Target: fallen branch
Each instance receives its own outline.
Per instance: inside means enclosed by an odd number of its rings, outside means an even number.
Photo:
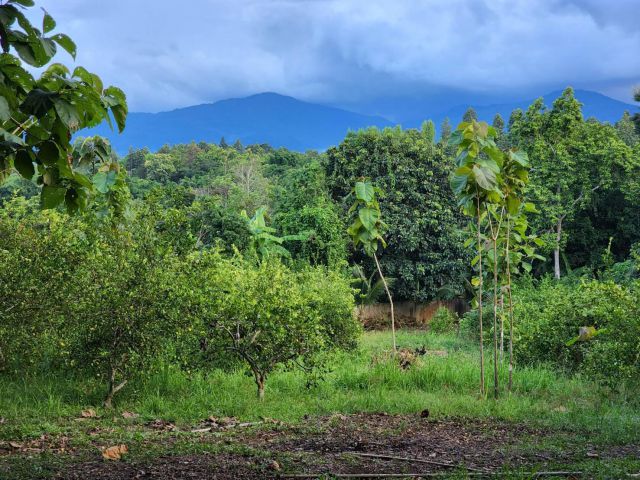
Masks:
[[[464,468],[470,471],[485,473],[486,471],[481,469],[448,463],[431,460],[412,458],[394,456],[390,455],[376,454],[367,453],[351,452],[342,452],[363,457],[376,458],[391,460],[405,461],[407,462],[422,463],[444,467],[453,468]]]
[[[446,477],[449,473],[439,472],[437,473],[340,473],[295,474],[281,474],[278,478],[304,478],[308,479],[321,478],[325,478],[327,475],[333,478],[398,478],[417,477],[421,478],[430,477]],[[528,472],[512,473],[511,476],[518,476],[530,478],[562,476],[579,476],[584,473],[580,471],[551,471],[547,472]],[[469,472],[465,475],[469,477],[485,477],[489,476],[504,477],[504,472]]]

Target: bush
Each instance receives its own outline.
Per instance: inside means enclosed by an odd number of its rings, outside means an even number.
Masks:
[[[439,307],[435,314],[430,321],[429,326],[430,331],[440,334],[450,333],[454,331],[458,322],[457,315],[453,313],[446,307]]]
[[[515,313],[515,327],[514,352],[518,361],[525,363],[553,363],[570,371],[579,371],[610,385],[628,381],[637,381],[640,374],[640,363],[637,356],[640,351],[640,307],[638,300],[640,292],[640,282],[625,285],[591,280],[573,284],[544,279],[534,288],[514,289]],[[603,333],[589,340],[567,346],[567,342],[578,335],[579,329],[584,326],[592,326]]]
[[[360,330],[353,313],[354,307],[353,293],[347,280],[326,268],[312,268],[299,272],[292,271],[278,260],[272,259],[253,265],[240,258],[226,259],[215,252],[193,257],[193,287],[198,292],[197,307],[190,310],[201,323],[195,330],[205,335],[200,344],[207,352],[221,347],[246,364],[254,378],[259,398],[263,397],[266,378],[276,368],[283,365],[298,366],[309,372],[315,366],[318,354],[337,348],[349,348],[354,346]]]
[[[68,287],[86,258],[88,242],[77,220],[53,211],[41,212],[33,201],[17,198],[6,203],[0,211],[0,288],[0,369],[12,372],[46,369],[59,362],[67,350],[67,345],[58,336],[68,315],[68,307],[75,301]]]
[[[74,295],[74,299],[69,307],[70,315],[65,324],[66,332],[63,336],[71,346],[70,353],[70,366],[83,368],[95,373],[108,384],[104,405],[110,407],[114,396],[127,382],[133,372],[144,370],[161,351],[164,346],[171,343],[183,315],[179,292],[185,283],[180,277],[179,261],[170,250],[161,248],[152,222],[137,222],[127,231],[112,228],[106,225],[97,225],[90,229],[94,237],[85,262],[80,266],[68,288]]]

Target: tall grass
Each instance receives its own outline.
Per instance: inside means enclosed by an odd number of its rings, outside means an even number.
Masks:
[[[512,394],[503,393],[498,400],[481,398],[478,392],[478,360],[475,346],[453,335],[435,335],[419,331],[398,331],[399,348],[424,346],[429,350],[446,350],[447,356],[426,355],[406,371],[400,368],[383,352],[390,350],[391,338],[388,332],[365,333],[358,351],[333,355],[330,362],[330,371],[316,384],[307,387],[308,379],[302,372],[281,370],[267,380],[266,397],[263,403],[257,400],[253,380],[241,370],[231,372],[215,371],[188,374],[169,364],[160,365],[151,373],[132,382],[116,400],[116,410],[132,410],[141,415],[142,420],[158,418],[191,425],[211,415],[234,416],[248,420],[266,417],[295,422],[305,415],[364,412],[415,413],[427,408],[434,417],[450,416],[478,418],[493,417],[498,419],[528,422],[538,425],[592,432],[622,442],[634,437],[640,429],[640,415],[634,393],[614,394],[582,378],[569,378],[545,367],[525,367],[516,369]],[[92,379],[54,375],[18,379],[0,378],[0,416],[12,421],[0,426],[0,437],[31,436],[63,429],[65,420],[76,417],[83,408],[99,405],[104,388]],[[501,383],[507,379],[507,365],[500,365]]]

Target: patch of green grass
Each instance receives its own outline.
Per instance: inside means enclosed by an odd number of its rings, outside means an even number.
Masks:
[[[501,365],[502,392],[499,399],[481,398],[478,393],[479,364],[476,346],[454,335],[436,335],[420,331],[399,331],[398,346],[414,348],[424,345],[428,350],[447,350],[447,356],[423,356],[415,366],[403,371],[382,352],[390,350],[390,332],[367,332],[358,351],[338,354],[331,359],[331,370],[318,385],[307,388],[307,377],[298,371],[279,371],[268,378],[265,401],[257,401],[253,380],[242,371],[187,374],[172,366],[166,366],[145,378],[132,381],[116,399],[116,412],[108,412],[97,407],[98,413],[106,417],[117,416],[125,409],[140,414],[139,422],[159,418],[181,424],[194,425],[211,415],[234,416],[244,420],[254,420],[264,416],[294,423],[305,415],[364,412],[411,413],[428,409],[434,417],[448,416],[482,418],[490,417],[576,431],[591,432],[603,441],[624,443],[637,440],[640,423],[638,404],[629,391],[627,395],[615,395],[589,381],[578,377],[570,378],[544,367],[527,367],[515,369],[513,393],[506,393],[507,365]],[[103,387],[91,379],[44,375],[16,380],[0,377],[0,412],[5,421],[0,427],[0,439],[36,438],[42,434],[62,435],[83,425],[73,421],[83,408],[99,406]],[[492,364],[487,363],[487,385],[490,393],[492,386]]]

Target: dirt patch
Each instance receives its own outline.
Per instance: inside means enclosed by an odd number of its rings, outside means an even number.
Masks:
[[[148,479],[234,479],[265,478],[266,469],[268,465],[250,458],[238,455],[212,455],[204,453],[195,455],[182,455],[159,457],[147,462],[116,462],[92,461],[75,465],[54,478],[58,479],[73,480],[99,479],[104,480]]]
[[[184,443],[184,432],[170,432],[161,440],[162,456],[144,457],[144,443],[130,447],[132,456],[116,462],[105,462],[97,458],[68,465],[54,478],[61,479],[221,479],[273,478],[294,474],[328,474],[409,473],[430,474],[460,471],[497,473],[507,469],[545,469],[546,465],[565,465],[590,459],[597,461],[607,458],[639,458],[640,445],[613,446],[606,448],[576,447],[572,450],[550,451],[535,448],[536,442],[571,434],[504,422],[457,419],[429,419],[426,410],[420,415],[359,414],[346,416],[338,414],[328,417],[312,418],[291,426],[281,424],[258,428],[236,429],[222,433],[200,433],[189,438],[189,452],[172,447],[178,433]]]

